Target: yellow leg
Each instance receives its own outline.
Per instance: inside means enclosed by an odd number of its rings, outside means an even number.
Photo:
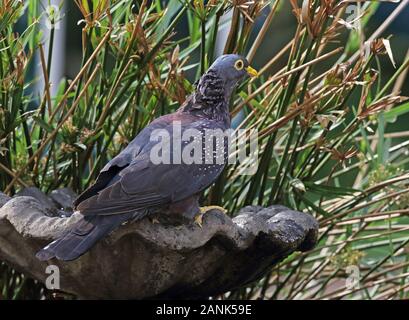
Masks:
[[[210,206],[208,206],[200,207],[200,213],[195,218],[195,223],[199,225],[199,227],[202,227],[203,219],[203,215],[209,211],[214,210],[218,210],[224,213],[225,215],[227,212],[227,210],[222,207],[214,205]]]
[[[225,215],[227,212],[228,211],[224,208],[216,205],[210,205],[212,206],[208,206],[200,207],[200,212],[203,214],[207,213],[209,211],[214,210],[218,210],[224,213]]]

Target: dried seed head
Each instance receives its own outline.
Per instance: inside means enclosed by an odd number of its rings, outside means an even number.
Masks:
[[[254,20],[262,11],[268,4],[269,3],[264,1],[242,0],[229,0],[231,7],[238,9],[246,19],[252,23],[254,22]]]
[[[72,137],[76,137],[78,130],[78,128],[74,125],[72,117],[69,117],[62,127],[62,130],[68,139],[69,139]]]
[[[360,263],[361,258],[365,256],[364,252],[358,250],[354,250],[348,247],[340,253],[330,258],[331,264],[336,268],[340,269],[344,269],[349,266],[354,265],[359,265]]]
[[[409,100],[409,97],[388,95],[388,96],[383,97],[367,106],[362,108],[358,115],[358,119],[362,120],[369,117],[379,113],[381,111],[386,110],[386,109],[399,103],[405,102],[405,101]]]
[[[387,52],[384,43],[382,39],[376,39],[370,43],[370,51],[375,55],[380,55],[388,53]]]
[[[60,148],[61,152],[65,154],[69,154],[73,153],[77,151],[77,148],[71,144],[65,143],[67,142],[62,142]]]
[[[333,69],[328,72],[324,81],[325,85],[334,86],[335,86],[339,85],[343,83],[347,76],[347,71],[349,67],[349,64],[345,63],[340,63],[342,64],[337,64]]]
[[[396,64],[393,55],[389,40],[384,38],[380,38],[372,41],[369,45],[370,52],[374,55],[383,55],[387,54],[391,61],[394,67],[396,67]]]
[[[298,4],[298,0],[289,0],[293,8],[293,13],[297,19],[298,23],[301,25],[306,26],[308,34],[313,38],[317,37],[324,31],[326,31],[328,37],[330,35],[329,31],[333,32],[333,31],[337,30],[333,28],[325,30],[325,25],[328,18],[334,13],[336,5],[334,0],[321,0],[320,5],[314,11],[314,2],[311,0],[303,0],[301,8]]]
[[[95,136],[95,131],[87,128],[83,128],[81,132],[80,141],[85,144],[86,144],[87,141],[94,136]]]

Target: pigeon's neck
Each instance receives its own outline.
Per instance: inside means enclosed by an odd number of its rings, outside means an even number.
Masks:
[[[230,126],[229,103],[233,88],[231,86],[227,86],[214,70],[210,70],[202,76],[197,84],[196,90],[195,91],[190,98],[188,103],[183,108],[183,112],[191,113],[202,117],[223,122]]]

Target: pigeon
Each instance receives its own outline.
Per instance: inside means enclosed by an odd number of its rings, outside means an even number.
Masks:
[[[250,66],[247,59],[235,53],[219,56],[197,82],[195,90],[185,101],[176,112],[159,117],[142,130],[119,154],[106,164],[99,174],[95,182],[74,201],[74,209],[81,214],[81,218],[58,238],[39,251],[36,256],[39,260],[44,261],[54,258],[64,261],[75,260],[91,249],[98,241],[123,224],[140,220],[165,208],[167,213],[180,215],[201,225],[203,214],[212,209],[221,208],[216,206],[199,207],[199,197],[203,191],[214,183],[225,167],[226,161],[215,163],[211,161],[196,161],[189,163],[180,160],[173,148],[177,143],[171,138],[176,135],[175,131],[182,135],[191,131],[203,133],[207,130],[228,130],[231,126],[229,107],[231,96],[237,85],[247,78],[257,76],[257,71]],[[163,146],[168,147],[153,153],[158,148],[159,138],[164,133],[168,133],[170,138],[161,140]],[[182,140],[180,151],[183,153],[189,144]],[[202,150],[200,159],[203,160],[209,154],[208,150]],[[226,159],[226,148],[223,148],[223,158]],[[203,138],[199,145],[204,148]],[[210,157],[215,157],[216,149]]]

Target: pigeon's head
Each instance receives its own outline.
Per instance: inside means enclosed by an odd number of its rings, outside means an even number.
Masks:
[[[183,111],[196,112],[200,112],[208,118],[225,120],[226,124],[230,125],[230,117],[228,107],[231,96],[237,84],[246,78],[250,77],[254,77],[258,75],[256,70],[249,66],[247,59],[237,54],[229,54],[221,56],[215,60],[206,73],[195,83],[196,89],[193,95],[193,103],[187,103],[182,109]]]
[[[226,54],[228,55],[223,55],[216,59],[209,69],[209,71],[213,71],[217,73],[220,78],[228,85],[235,86],[239,82],[250,76],[250,77],[254,77],[258,75],[257,71],[250,66],[246,58],[242,56],[235,54]]]

